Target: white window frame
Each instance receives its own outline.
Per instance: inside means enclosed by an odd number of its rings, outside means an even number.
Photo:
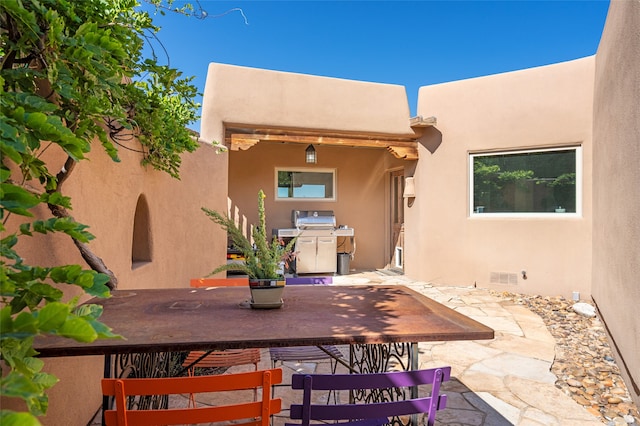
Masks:
[[[308,201],[319,202],[317,201],[332,202],[337,201],[337,169],[333,168],[323,168],[277,167],[276,166],[274,176],[274,185],[275,189],[274,193],[275,201],[282,201],[286,202],[291,201],[299,202]],[[293,198],[282,198],[278,196],[278,173],[282,171],[287,172],[321,173],[331,173],[332,175],[333,197],[329,198],[307,198],[303,197],[299,198],[291,197]]]
[[[469,152],[468,159],[468,213],[470,218],[558,218],[573,218],[582,217],[583,193],[583,158],[581,145],[570,145],[547,148],[520,150],[515,149],[511,150],[497,151]],[[576,172],[576,212],[504,212],[482,213],[474,211],[474,158],[484,156],[490,156],[542,152],[565,151],[568,150],[575,150]]]

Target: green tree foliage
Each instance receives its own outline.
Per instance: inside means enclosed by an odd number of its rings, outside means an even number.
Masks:
[[[144,154],[143,163],[178,178],[181,153],[194,151],[198,145],[185,125],[195,120],[197,107],[192,100],[197,93],[189,78],[182,78],[179,72],[142,56],[145,35],[157,31],[149,15],[139,10],[136,0],[1,0],[0,5],[0,210],[0,358],[3,362],[2,396],[24,399],[30,412],[0,411],[0,423],[4,425],[39,425],[37,418],[48,410],[46,392],[58,379],[42,372],[43,362],[33,348],[34,337],[44,334],[58,335],[84,342],[115,337],[107,326],[99,322],[100,306],[79,305],[77,299],[62,303],[65,286],[77,286],[90,296],[107,297],[118,281],[86,244],[93,238],[86,226],[75,221],[69,213],[72,201],[62,193],[63,184],[70,176],[76,163],[85,159],[92,146],[98,142],[114,161],[118,161],[117,145],[127,139],[140,141]],[[48,267],[28,265],[19,253],[19,241],[35,234],[65,233],[72,239],[91,269],[75,265]],[[54,171],[40,158],[47,149],[60,150],[68,156],[63,168]],[[53,215],[49,219],[35,220],[34,209],[45,205]],[[19,229],[7,229],[7,220],[12,214],[24,217]]]

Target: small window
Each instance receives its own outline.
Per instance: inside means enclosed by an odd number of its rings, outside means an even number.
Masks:
[[[561,149],[479,154],[470,155],[471,197],[471,214],[476,215],[497,213],[502,214],[528,214],[565,213],[575,214],[580,212],[581,174],[581,149],[577,147]]]
[[[335,170],[301,169],[276,169],[276,200],[287,200],[291,199],[300,200],[336,200],[335,181]]]

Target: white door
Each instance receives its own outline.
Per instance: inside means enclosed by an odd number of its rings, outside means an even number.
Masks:
[[[388,267],[392,269],[396,269],[403,270],[404,262],[404,200],[403,196],[405,179],[404,181],[404,170],[398,170],[390,173],[390,228],[390,250],[391,258]]]

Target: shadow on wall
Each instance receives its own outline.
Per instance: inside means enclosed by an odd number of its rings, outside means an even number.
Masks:
[[[239,229],[241,229],[243,234],[246,238],[250,240],[252,239],[251,230],[251,225],[246,215],[242,213],[240,207],[235,204],[229,197],[228,199],[228,209],[227,214],[230,218],[234,220]]]
[[[430,153],[434,154],[441,144],[442,142],[442,134],[437,128],[433,127],[427,127],[422,136],[418,140],[419,143],[427,149]]]

